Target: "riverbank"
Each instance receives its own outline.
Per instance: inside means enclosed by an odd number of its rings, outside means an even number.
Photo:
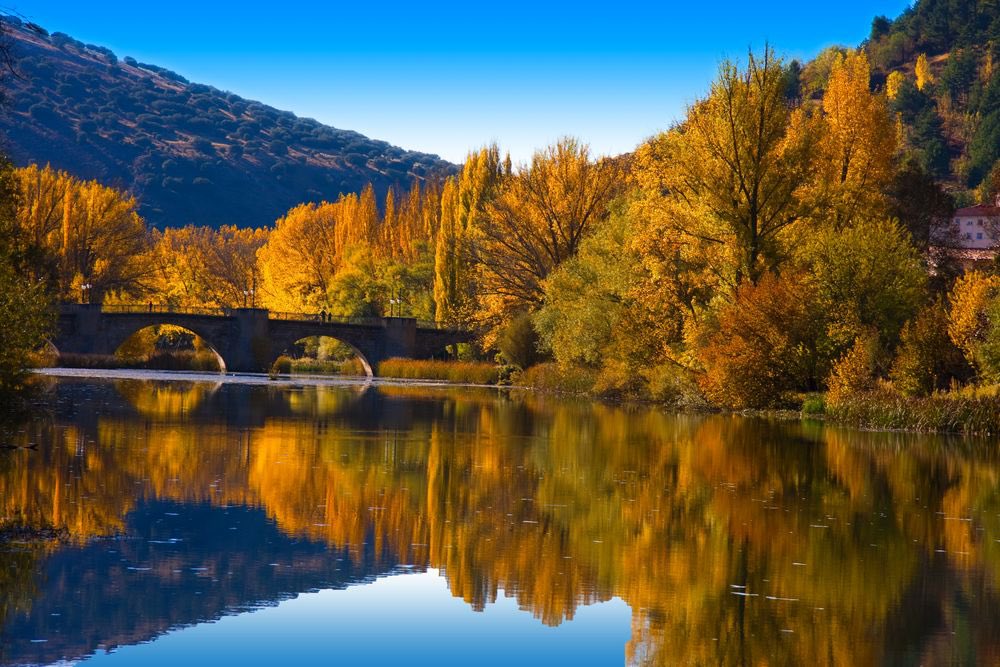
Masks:
[[[192,371],[169,371],[126,369],[85,369],[52,367],[33,370],[35,374],[43,377],[118,380],[140,380],[202,382],[217,384],[238,384],[284,386],[301,386],[305,385],[326,386],[397,386],[420,387],[471,387],[483,389],[498,389],[496,385],[465,383],[455,383],[439,380],[428,380],[358,376],[280,375],[241,373],[215,373]]]

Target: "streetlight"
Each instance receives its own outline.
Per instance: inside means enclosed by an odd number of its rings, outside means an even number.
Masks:
[[[243,305],[244,310],[247,306],[247,298],[249,294],[249,290],[243,290],[243,297],[244,295],[243,304]]]
[[[85,283],[80,286],[81,292],[81,299],[82,303],[86,304],[90,304],[89,294],[90,294],[89,290],[92,288],[92,284],[88,283]]]

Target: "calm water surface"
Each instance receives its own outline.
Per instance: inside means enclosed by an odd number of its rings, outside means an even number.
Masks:
[[[64,530],[68,540],[47,546],[0,542],[0,664],[326,664],[621,665],[997,664],[1000,660],[1000,458],[996,442],[864,433],[812,424],[728,417],[689,417],[485,391],[374,387],[258,386],[170,381],[49,380],[47,415],[12,439],[38,448],[0,452],[0,518]]]

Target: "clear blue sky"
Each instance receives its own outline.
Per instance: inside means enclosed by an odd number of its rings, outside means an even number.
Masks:
[[[647,4],[623,0],[600,3],[504,2],[260,2],[103,0],[96,2],[0,0],[1,4],[52,30],[176,71],[187,78],[410,149],[426,151],[460,163],[468,149],[495,140],[519,161],[562,135],[573,135],[589,143],[596,154],[615,154],[626,151],[683,115],[684,108],[704,93],[721,57],[738,57],[768,41],[783,55],[805,60],[830,44],[856,45],[867,36],[874,15],[896,16],[910,4],[904,0],[846,0],[824,3],[774,1],[761,3],[722,1]]]

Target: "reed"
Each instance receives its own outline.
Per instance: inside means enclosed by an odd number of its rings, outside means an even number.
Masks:
[[[971,435],[995,435],[1000,433],[1000,397],[994,394],[966,392],[943,392],[924,397],[907,397],[885,388],[881,388],[870,392],[848,395],[826,405],[826,414],[830,419],[848,425],[871,430],[903,430],[923,432],[957,433]]]
[[[483,362],[419,360],[392,358],[379,364],[378,373],[380,377],[407,379],[441,380],[454,383],[492,385],[497,383],[499,376],[498,368],[495,364]]]

